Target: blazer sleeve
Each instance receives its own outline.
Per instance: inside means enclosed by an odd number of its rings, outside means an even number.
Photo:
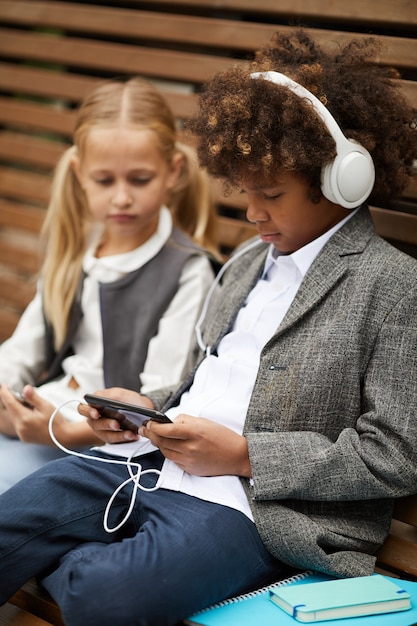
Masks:
[[[359,394],[361,409],[354,427],[342,429],[334,441],[321,433],[309,431],[273,432],[246,432],[253,474],[253,494],[256,500],[287,499],[291,498],[324,501],[340,501],[398,497],[417,492],[417,482],[417,290],[413,289],[404,295],[391,310],[378,330],[374,344],[369,347],[369,359]],[[334,389],[330,393],[344,393],[344,390]],[[346,389],[346,402],[351,397]]]

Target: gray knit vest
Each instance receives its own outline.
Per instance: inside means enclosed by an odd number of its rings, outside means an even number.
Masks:
[[[127,274],[114,282],[100,284],[100,304],[102,321],[104,382],[106,387],[118,386],[139,391],[141,385],[140,376],[146,360],[149,342],[158,332],[159,321],[177,292],[180,277],[185,264],[191,256],[205,254],[205,252],[180,231],[174,228],[170,237],[162,249],[142,267]],[[58,353],[53,352],[53,338],[50,326],[47,325],[46,339],[47,343],[47,374],[39,383],[43,384],[59,376],[62,372],[61,362],[68,356],[73,354],[72,343],[82,317],[81,300],[83,277],[77,296],[73,304],[67,337]]]

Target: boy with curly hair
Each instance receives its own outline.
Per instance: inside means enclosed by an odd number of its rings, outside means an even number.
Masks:
[[[291,37],[277,36],[272,44],[258,53],[254,63],[224,71],[209,81],[200,97],[200,112],[190,125],[200,140],[199,154],[202,165],[247,195],[247,219],[257,225],[260,237],[240,248],[222,272],[219,285],[204,308],[193,355],[194,366],[178,390],[161,390],[146,397],[121,389],[103,391],[110,397],[165,410],[174,424],[147,423],[136,435],[85,404],[78,408],[106,445],[94,453],[99,460],[134,456],[142,471],[151,468],[161,472],[156,482],[148,473],[139,480],[144,487],[156,487],[155,492],[138,491],[132,516],[115,534],[106,533],[101,521],[109,496],[128,475],[125,466],[74,458],[53,462],[0,497],[0,601],[4,602],[29,577],[38,574],[61,608],[66,625],[172,625],[206,605],[262,585],[296,570],[312,569],[339,577],[369,575],[374,571],[375,555],[388,533],[395,498],[415,492],[417,481],[417,397],[415,392],[417,341],[417,262],[377,237],[366,202],[378,199],[387,204],[408,184],[417,152],[416,113],[399,94],[395,71],[371,65],[377,49],[372,41],[352,42],[343,48],[323,50],[305,33],[296,31]],[[123,514],[131,494],[126,489],[118,493],[116,523]]]

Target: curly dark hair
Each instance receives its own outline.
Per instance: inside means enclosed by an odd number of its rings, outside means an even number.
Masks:
[[[187,125],[199,139],[198,155],[201,163],[213,176],[225,179],[235,187],[243,176],[269,178],[279,172],[295,171],[305,176],[312,186],[312,197],[318,201],[320,194],[320,174],[322,166],[331,161],[336,154],[335,142],[311,105],[287,88],[265,80],[255,80],[250,77],[251,72],[274,70],[285,74],[311,91],[330,111],[347,137],[361,143],[372,154],[376,172],[376,181],[370,200],[376,202],[385,202],[399,196],[409,182],[417,152],[416,112],[401,94],[396,80],[399,76],[397,69],[376,65],[373,61],[380,49],[380,44],[372,37],[354,40],[341,47],[335,43],[324,49],[303,30],[296,29],[289,36],[277,33],[270,44],[257,52],[254,61],[222,71],[205,85],[199,97],[200,111]]]

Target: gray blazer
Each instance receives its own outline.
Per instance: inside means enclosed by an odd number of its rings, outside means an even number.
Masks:
[[[277,558],[300,569],[314,569],[341,576],[358,576],[372,573],[375,561],[374,553],[383,542],[389,528],[394,498],[417,491],[417,261],[401,253],[376,235],[368,209],[364,207],[331,238],[310,267],[288,312],[272,338],[262,350],[260,365],[247,414],[244,431],[248,442],[254,484],[244,481],[258,531],[268,550]],[[214,347],[231,326],[248,293],[260,276],[268,248],[261,244],[238,259],[225,274],[222,285],[210,305],[203,332],[204,341]],[[183,386],[170,397],[167,406],[173,406],[194,377],[192,373]],[[195,359],[201,358],[196,349]]]

